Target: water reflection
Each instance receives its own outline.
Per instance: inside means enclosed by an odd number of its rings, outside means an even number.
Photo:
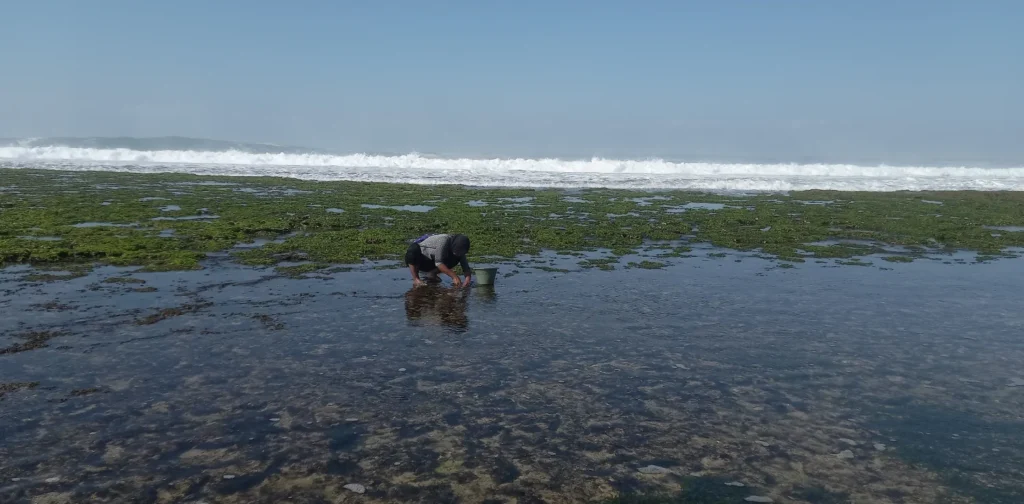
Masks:
[[[460,331],[468,330],[468,318],[466,312],[470,289],[446,287],[439,285],[426,285],[410,289],[405,295],[405,307],[407,319],[411,325],[438,325]]]
[[[497,294],[493,285],[487,285],[483,286],[474,286],[473,290],[477,298],[486,303],[491,304],[495,303],[497,299]]]

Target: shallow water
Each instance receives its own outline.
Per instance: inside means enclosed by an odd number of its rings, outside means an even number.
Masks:
[[[387,502],[580,502],[632,491],[674,490],[690,475],[743,483],[735,497],[770,496],[777,502],[811,502],[819,487],[870,502],[936,502],[944,495],[987,502],[1019,502],[1024,462],[1024,348],[1019,293],[1024,261],[950,265],[924,260],[883,270],[808,263],[792,267],[725,252],[716,257],[692,258],[663,270],[574,271],[566,274],[502,264],[495,288],[410,290],[406,271],[359,270],[298,280],[273,276],[271,271],[214,263],[202,272],[131,273],[146,283],[128,283],[124,269],[103,268],[86,277],[55,283],[25,283],[22,268],[0,274],[0,348],[20,342],[28,331],[63,331],[37,349],[0,355],[0,384],[37,382],[39,386],[6,392],[0,405],[0,502],[23,502],[43,495],[92,502],[164,501],[319,502],[354,497],[342,485],[365,484],[364,500]],[[573,268],[575,259],[545,258],[536,265]]]
[[[666,213],[680,213],[696,209],[707,210],[720,210],[726,208],[726,204],[717,203],[695,202],[691,202],[683,205],[675,206],[664,206]]]
[[[155,217],[150,220],[157,221],[171,221],[194,220],[208,220],[219,219],[220,217],[216,215],[190,215],[192,216],[170,217]]]
[[[427,212],[436,208],[435,206],[421,205],[406,205],[392,206],[372,204],[361,204],[361,207],[369,209],[375,209],[388,208],[401,211],[420,212]]]
[[[986,229],[989,229],[1010,232],[1024,232],[1024,226],[985,226]]]
[[[122,224],[107,222],[83,222],[72,225],[72,227],[79,228],[102,227],[136,227],[138,224]]]

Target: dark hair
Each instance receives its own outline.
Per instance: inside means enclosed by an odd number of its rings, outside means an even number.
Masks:
[[[452,245],[452,253],[457,256],[463,256],[467,254],[470,248],[470,241],[468,237],[460,234],[456,234],[453,238]]]

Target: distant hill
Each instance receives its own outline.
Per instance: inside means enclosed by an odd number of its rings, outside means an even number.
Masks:
[[[328,151],[303,147],[227,141],[176,136],[167,136],[163,137],[61,137],[18,139],[0,139],[0,145],[15,145],[25,147],[63,146],[77,148],[114,149],[128,149],[142,151],[155,151],[164,150],[220,152],[233,150],[251,153],[329,153]]]

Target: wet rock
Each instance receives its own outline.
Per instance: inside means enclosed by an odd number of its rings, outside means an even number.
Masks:
[[[1010,387],[1024,387],[1024,379],[1015,377],[1010,379],[1010,383],[1007,385]]]
[[[352,484],[348,484],[344,486],[344,488],[355,493],[360,494],[365,493],[365,488],[362,484],[353,483]]]
[[[761,503],[773,503],[774,501],[770,497],[762,496],[747,496],[744,500],[748,502]]]
[[[885,444],[881,443],[876,443],[875,442],[874,447],[877,451],[885,451],[887,447],[886,446]]]
[[[221,477],[226,480],[230,480],[236,478],[236,476],[232,474],[226,474]]]
[[[60,482],[62,478],[58,477],[51,477],[44,480],[45,483],[51,483],[49,484]]]
[[[737,481],[733,481],[725,483],[726,486],[739,487],[744,487],[745,485],[744,483]]]
[[[510,483],[514,481],[520,476],[520,472],[517,466],[512,462],[499,456],[494,462],[491,472],[491,474],[494,480],[500,483]]]
[[[268,419],[272,422],[279,422],[281,418],[275,417]]]
[[[352,474],[359,470],[359,466],[355,461],[347,459],[341,459],[335,458],[328,461],[326,465],[326,470],[328,474],[337,475],[345,475]]]
[[[361,437],[360,431],[359,427],[345,424],[332,427],[327,431],[328,445],[330,449],[337,451],[347,450],[357,445]]]
[[[845,444],[852,446],[857,446],[859,443],[857,441],[846,438],[840,438],[839,441]]]
[[[672,472],[668,469],[654,464],[639,468],[638,471],[643,474],[666,474]]]
[[[845,450],[836,455],[838,458],[843,459],[851,459],[855,457],[854,453],[850,450]]]
[[[769,443],[765,441],[759,440],[754,442],[764,447],[769,447],[771,446],[770,443]]]
[[[401,368],[400,367],[399,372],[406,372],[406,368]]]

